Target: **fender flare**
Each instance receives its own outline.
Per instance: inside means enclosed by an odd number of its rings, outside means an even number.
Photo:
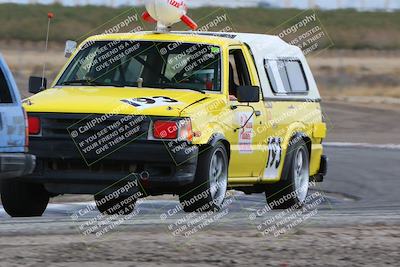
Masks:
[[[228,160],[230,160],[231,151],[230,146],[230,144],[226,137],[223,134],[219,133],[214,133],[209,139],[207,143],[207,147],[208,146],[214,147],[218,142],[221,142],[225,147],[228,154]]]
[[[309,146],[311,146],[310,142],[306,141],[308,140],[306,139],[311,140],[306,134],[302,132],[297,131],[293,133],[292,133],[287,146],[285,150],[286,150],[285,155],[284,166],[282,167],[281,180],[282,181],[286,181],[291,167],[293,155],[293,153],[290,153],[289,149],[291,145],[295,144],[297,142],[294,140],[300,140],[304,141],[307,147],[309,154],[309,158],[310,156],[310,150]]]

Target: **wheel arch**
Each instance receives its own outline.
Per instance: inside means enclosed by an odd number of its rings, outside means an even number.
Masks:
[[[296,132],[292,137],[290,142],[288,143],[291,144],[295,139],[302,140],[305,142],[309,155],[309,159],[311,157],[312,147],[312,140],[309,136],[302,132]]]
[[[310,160],[312,148],[312,142],[311,138],[303,131],[299,130],[298,131],[294,131],[290,136],[291,136],[288,140],[287,144],[285,144],[284,151],[285,149],[285,154],[283,155],[285,160],[284,160],[281,173],[281,179],[279,180],[286,180],[287,178],[288,173],[290,169],[291,155],[289,150],[290,146],[291,146],[295,145],[299,140],[303,141],[306,145],[309,156],[309,160]]]
[[[230,161],[231,151],[230,144],[226,137],[224,135],[219,133],[214,133],[210,138],[206,146],[207,147],[211,147],[215,146],[218,142],[221,142],[224,146],[227,152],[228,160],[229,161]]]

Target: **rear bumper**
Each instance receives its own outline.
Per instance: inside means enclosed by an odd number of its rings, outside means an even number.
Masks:
[[[15,178],[30,174],[32,173],[35,167],[36,158],[32,155],[23,153],[0,153],[0,179]]]
[[[322,155],[321,158],[320,162],[320,166],[319,170],[317,174],[311,177],[311,181],[316,182],[323,182],[324,178],[327,174],[328,170],[328,158],[326,155]]]
[[[320,166],[319,175],[323,176],[323,177],[327,175],[328,169],[328,157],[326,155],[322,155],[321,157],[321,161]]]

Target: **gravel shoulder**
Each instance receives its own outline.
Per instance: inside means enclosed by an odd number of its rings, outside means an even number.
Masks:
[[[315,227],[305,227],[297,228],[295,233],[285,235],[283,238],[266,238],[250,230],[245,229],[224,231],[216,231],[212,230],[200,233],[187,242],[181,239],[175,240],[166,232],[157,230],[143,231],[117,232],[110,234],[107,238],[85,243],[80,235],[48,235],[4,237],[0,239],[0,249],[1,266],[111,266],[287,266],[394,266],[400,261],[399,248],[400,228],[396,226],[375,225],[362,227],[352,226],[337,228]]]

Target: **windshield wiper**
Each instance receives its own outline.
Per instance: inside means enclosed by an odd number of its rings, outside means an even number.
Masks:
[[[207,94],[206,93],[204,90],[196,88],[189,88],[187,87],[183,84],[176,84],[168,83],[164,83],[162,84],[158,84],[157,88],[166,89],[175,89],[190,90],[198,92],[203,94]],[[161,85],[163,86],[160,86]]]
[[[73,80],[62,82],[61,85],[70,85],[77,84],[93,86],[104,86],[121,87],[125,87],[124,85],[113,83],[104,83],[97,81],[86,80],[82,79],[83,80]]]
[[[75,80],[65,81],[60,84],[63,85],[70,85],[74,84],[89,85],[94,85],[92,81],[88,80],[83,80],[84,79],[80,80]]]
[[[203,94],[206,94],[206,92],[201,89],[191,88],[183,88],[185,89],[194,91],[199,92]]]

